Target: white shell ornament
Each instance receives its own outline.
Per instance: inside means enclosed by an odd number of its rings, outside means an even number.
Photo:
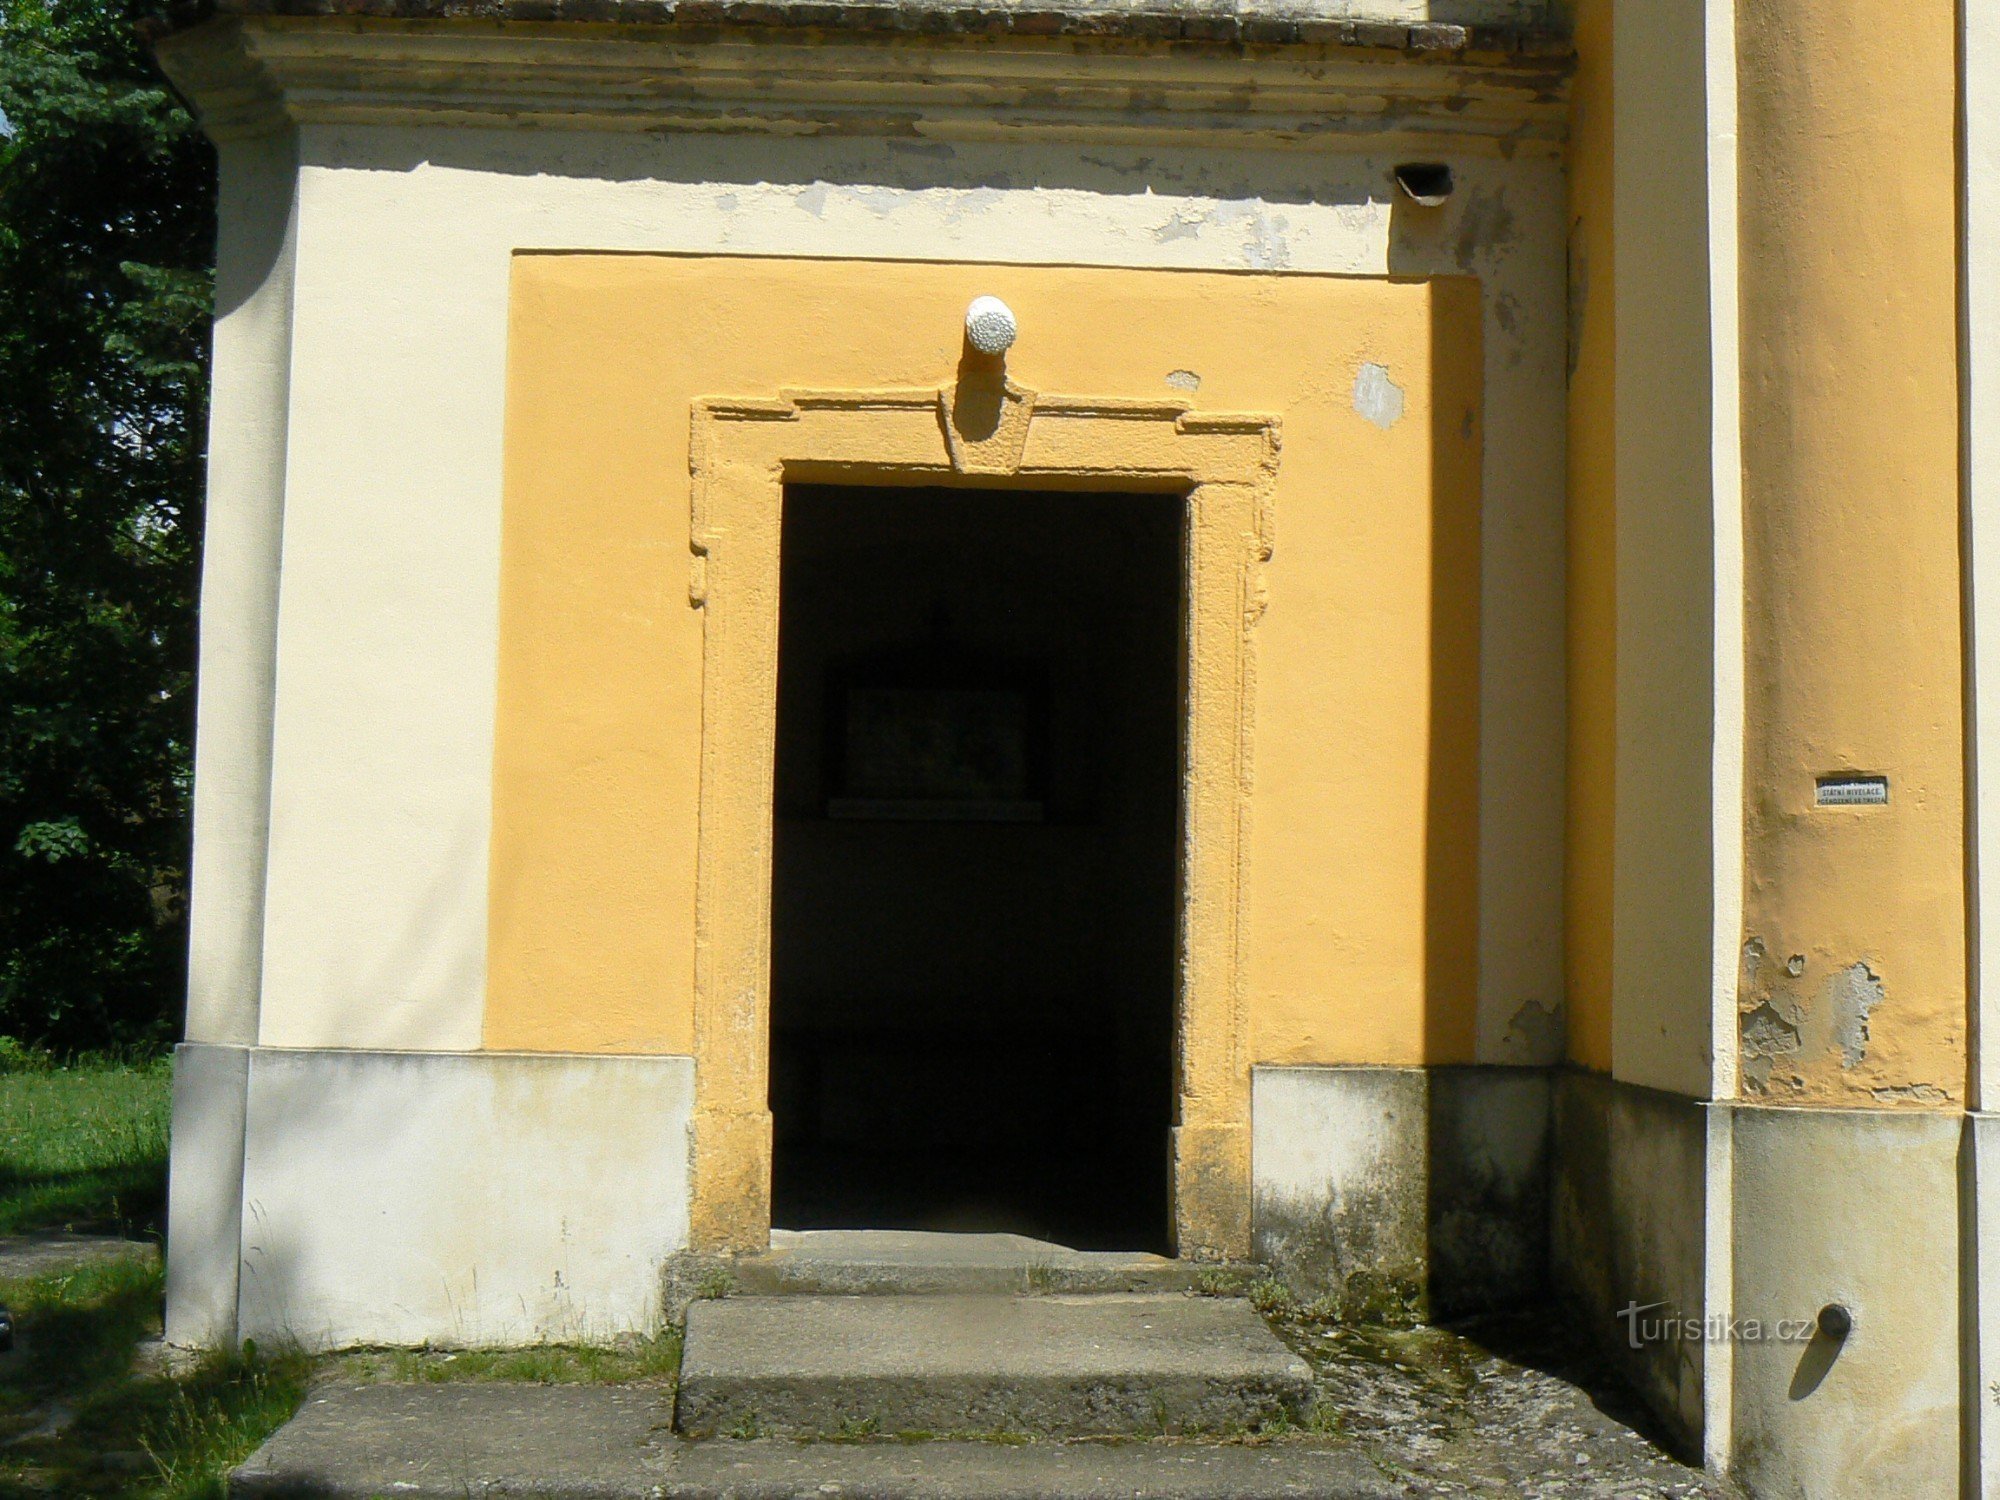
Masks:
[[[979,296],[968,305],[965,320],[966,337],[974,349],[989,356],[1003,355],[1015,341],[1018,330],[1015,315],[1005,303],[993,296]]]

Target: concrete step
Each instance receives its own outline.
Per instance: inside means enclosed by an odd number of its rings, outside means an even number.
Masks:
[[[1168,1292],[1193,1290],[1202,1276],[1228,1272],[1145,1252],[1082,1251],[1016,1234],[869,1230],[773,1231],[770,1251],[729,1260],[727,1275],[735,1290],[748,1295],[864,1295],[1086,1292]]]
[[[1040,1296],[934,1295],[738,1297],[696,1303],[689,1308],[676,1423],[689,1436],[1029,1433],[1046,1435],[1216,1433],[1252,1428],[1280,1414],[1302,1415],[1313,1393],[1310,1371],[1241,1300],[1166,1294],[1113,1294]]]
[[[295,1418],[229,1478],[232,1500],[464,1500],[468,1496],[507,1496],[525,1500],[788,1500],[801,1496],[867,1497],[871,1500],[1287,1500],[1384,1500],[1408,1494],[1355,1449],[1339,1443],[1290,1441],[1253,1447],[1164,1441],[988,1443],[971,1442],[810,1444],[784,1440],[683,1442],[668,1431],[670,1393],[666,1388],[466,1385],[319,1387]]]

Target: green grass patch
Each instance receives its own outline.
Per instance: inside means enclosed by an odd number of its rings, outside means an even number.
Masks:
[[[134,1368],[138,1342],[158,1333],[162,1287],[157,1261],[135,1255],[27,1280],[0,1281],[0,1300],[14,1312],[18,1347],[0,1363],[0,1477],[0,1496],[87,1495],[112,1500],[221,1500],[225,1475],[296,1410],[308,1384],[309,1362],[296,1354],[265,1358],[250,1354],[214,1356],[178,1377]]]
[[[325,1361],[323,1368],[328,1379],[352,1383],[436,1383],[466,1381],[522,1382],[540,1384],[612,1384],[672,1381],[678,1372],[682,1337],[677,1329],[652,1338],[625,1339],[602,1345],[548,1344],[502,1350],[380,1349],[352,1351]]]
[[[131,1233],[156,1231],[163,1219],[170,1105],[170,1066],[163,1060],[136,1066],[101,1063],[0,1073],[0,1234],[51,1227]]]

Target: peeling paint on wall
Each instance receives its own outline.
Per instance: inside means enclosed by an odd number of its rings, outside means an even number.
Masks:
[[[1805,1097],[1817,1094],[1861,1094],[1879,1104],[1932,1105],[1948,1102],[1951,1094],[1927,1082],[1893,1082],[1880,1076],[1880,1060],[1871,1068],[1871,1016],[1888,998],[1884,981],[1869,962],[1857,961],[1836,965],[1829,974],[1799,953],[1790,954],[1782,964],[1768,963],[1768,945],[1754,937],[1744,945],[1739,1011],[1739,1048],[1744,1090],[1751,1096]],[[1865,1070],[1876,1076],[1846,1080],[1839,1075]]]
[[[1766,1085],[1775,1059],[1796,1055],[1801,1049],[1800,1024],[1803,1019],[1803,1011],[1795,1005],[1782,1013],[1769,1002],[1763,1002],[1744,1014],[1740,1026],[1741,1064],[1745,1077],[1755,1089]]]
[[[1842,1051],[1842,1067],[1852,1069],[1863,1060],[1869,1039],[1868,1018],[1870,1013],[1883,999],[1883,983],[1863,964],[1856,963],[1840,971],[1828,982],[1827,993],[1833,1017],[1835,1038]]]
[[[1949,1093],[1933,1084],[1920,1083],[1876,1088],[1870,1091],[1873,1098],[1881,1103],[1908,1103],[1930,1105],[1940,1105],[1950,1103],[1951,1097]]]
[[[1357,414],[1384,430],[1392,426],[1404,415],[1405,395],[1403,388],[1392,381],[1385,366],[1371,362],[1362,364],[1357,374],[1353,392],[1353,406]]]

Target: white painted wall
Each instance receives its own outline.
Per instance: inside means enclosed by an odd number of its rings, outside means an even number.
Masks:
[[[295,141],[288,132],[219,146],[219,212],[224,226],[218,247],[197,704],[187,1038],[201,1042],[249,1044],[257,1038],[268,823],[275,645],[293,313]]]
[[[1737,479],[1728,475],[1735,422],[1715,404],[1735,402],[1733,212],[1719,201],[1734,179],[1715,164],[1733,161],[1733,103],[1711,98],[1719,56],[1733,57],[1733,20],[1700,7],[1621,7],[1615,57],[1615,154],[1618,634],[1613,1069],[1618,1080],[1709,1098],[1714,1084],[1720,952],[1741,940],[1730,907],[1740,876],[1741,639],[1740,590],[1726,594],[1740,574],[1740,517],[1726,514]],[[1733,955],[1726,994],[1733,1005]]]
[[[241,1172],[240,1302],[235,1336],[324,1348],[358,1344],[514,1345],[546,1340],[595,1340],[658,1326],[664,1261],[688,1242],[687,1130],[694,1088],[692,1059],[493,1054],[396,1054],[258,1049],[249,1052],[246,1133]],[[176,1218],[172,1270],[191,1286],[208,1240],[190,1243]],[[192,1322],[169,1331],[191,1343]]]
[[[2000,2],[1969,0],[1963,7],[1963,306],[1961,383],[1964,428],[1966,547],[1971,618],[1972,747],[1975,871],[2000,870],[2000,774],[1985,774],[1987,764],[2000,762]],[[2000,1105],[2000,986],[1977,985],[1978,1036],[1974,1072],[1974,1103],[1985,1111]],[[1977,882],[1974,954],[2000,954],[2000,880]]]
[[[1965,0],[1961,7],[1962,340],[1960,373],[1968,630],[1968,805],[1973,918],[1968,936],[1972,998],[1970,1103],[1977,1112],[1968,1121],[1966,1188],[1973,1196],[1962,1286],[1971,1333],[1967,1341],[1967,1494],[2000,1500],[2000,1403],[1984,1398],[2000,1384],[2000,1113],[2000,984],[1989,975],[1988,957],[2000,957],[2000,0]]]
[[[302,130],[296,293],[260,1037],[264,1045],[468,1049],[478,1046],[483,999],[508,272],[516,248],[894,257],[1389,274],[1472,273],[1486,283],[1487,408],[1482,783],[1506,791],[1482,802],[1481,1057],[1535,1062],[1509,1024],[1527,1000],[1553,1007],[1561,993],[1564,317],[1563,186],[1552,158],[1463,159],[1452,204],[1425,222],[1392,205],[1388,160],[1356,155],[894,142],[314,126]]]

